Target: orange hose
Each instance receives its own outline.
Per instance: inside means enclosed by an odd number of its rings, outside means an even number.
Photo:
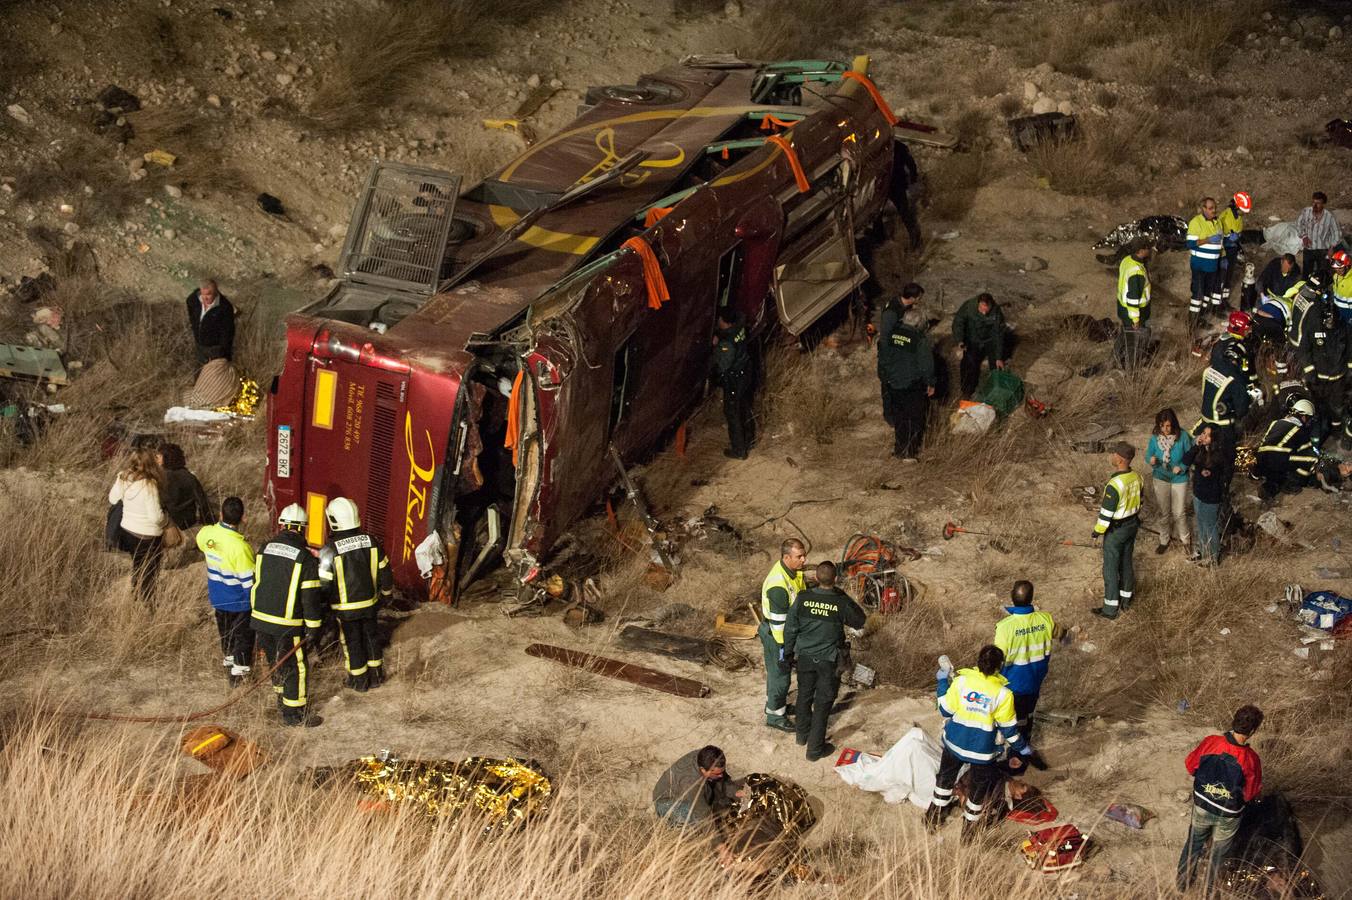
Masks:
[[[519,423],[521,404],[521,388],[524,376],[524,367],[515,376],[509,398],[506,427],[506,434],[503,447],[511,449],[513,465],[517,465],[519,460],[519,451],[520,429]]]
[[[894,113],[877,87],[866,75],[853,71],[842,72],[842,78],[856,81],[862,84],[889,125],[894,127],[900,119]]]
[[[642,236],[636,236],[624,242],[621,246],[636,252],[641,259],[649,309],[660,309],[663,304],[670,299],[669,291],[656,256],[651,247]]]
[[[771,135],[766,138],[767,143],[772,143],[783,151],[788,160],[800,193],[806,193],[810,191],[811,185],[791,144],[782,135]]]

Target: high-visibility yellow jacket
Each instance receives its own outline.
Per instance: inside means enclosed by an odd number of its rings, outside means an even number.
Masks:
[[[979,764],[992,762],[998,754],[996,735],[998,729],[1013,750],[1021,751],[1027,746],[1018,731],[1012,693],[1004,676],[997,674],[986,676],[973,667],[960,670],[939,697],[938,708],[947,721],[944,728],[944,744],[957,756],[967,762]]]
[[[208,583],[208,596],[212,606],[220,611],[241,612],[250,610],[250,596],[254,582],[254,552],[247,540],[236,530],[222,523],[206,525],[197,532],[196,543],[206,559]]]
[[[784,641],[784,629],[789,611],[799,592],[805,590],[805,582],[802,572],[789,573],[782,561],[778,561],[762,583],[762,615],[775,642],[782,645]]]
[[[1119,266],[1119,275],[1117,293],[1120,317],[1134,327],[1140,325],[1147,314],[1150,301],[1150,283],[1145,264],[1129,255],[1122,260]]]
[[[1049,667],[1055,625],[1051,614],[1029,605],[1007,607],[1008,616],[996,625],[994,644],[1005,653],[1005,663],[1001,674],[1007,678],[1011,691],[1019,695],[1038,694]]]

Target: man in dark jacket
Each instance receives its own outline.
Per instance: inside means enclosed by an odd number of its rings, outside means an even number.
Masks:
[[[235,311],[231,303],[219,290],[215,280],[207,279],[201,282],[198,289],[188,296],[186,302],[188,321],[196,347],[198,365],[220,358],[232,361],[235,330]]]
[[[1208,889],[1229,852],[1231,842],[1236,834],[1245,805],[1261,793],[1261,762],[1257,753],[1247,745],[1263,721],[1264,715],[1257,707],[1246,705],[1237,710],[1233,718],[1231,730],[1222,735],[1209,735],[1188,756],[1185,763],[1188,773],[1194,777],[1192,812],[1188,839],[1179,861],[1177,883],[1180,890],[1186,891],[1195,877],[1197,865],[1204,854],[1208,838],[1212,842],[1204,881]]]
[[[922,443],[928,414],[928,399],[934,395],[936,382],[935,369],[931,345],[923,329],[923,321],[918,311],[911,308],[890,329],[880,334],[879,349],[879,368],[885,391],[885,412],[890,408],[895,435],[893,455],[914,463]]]
[[[960,355],[960,384],[963,399],[970,398],[977,388],[983,361],[994,369],[1004,369],[1008,357],[1006,327],[1003,313],[991,294],[983,293],[963,303],[954,316],[952,330]]]
[[[889,187],[889,195],[908,234],[911,250],[920,248],[922,238],[920,227],[910,193],[911,187],[919,181],[918,167],[907,145],[901,140],[893,139],[893,163]]]
[[[727,424],[730,446],[724,452],[725,456],[735,459],[746,459],[756,435],[752,408],[753,390],[753,371],[748,334],[742,315],[734,310],[723,310],[718,313],[717,330],[714,340],[714,363],[717,379],[723,391],[723,408]]]
[[[1297,367],[1314,401],[1316,418],[1313,436],[1316,441],[1332,443],[1341,439],[1352,450],[1352,419],[1347,418],[1349,371],[1352,367],[1352,329],[1343,323],[1335,305],[1330,297],[1325,296],[1312,306],[1295,355]]]
[[[890,426],[894,426],[894,417],[888,390],[887,381],[884,371],[884,363],[888,352],[884,347],[881,336],[889,334],[905,313],[915,307],[924,295],[924,288],[917,283],[911,282],[904,286],[899,296],[893,296],[886,301],[879,313],[878,374],[880,380],[884,420]]]
[[[798,691],[796,705],[796,736],[798,745],[806,745],[806,759],[816,761],[834,752],[835,746],[825,741],[829,716],[839,688],[837,662],[845,642],[844,627],[863,628],[866,618],[864,611],[846,594],[835,585],[837,573],[835,564],[826,560],[816,567],[817,585],[799,593],[789,611],[784,634],[784,665],[791,669],[796,659],[798,672]]]
[[[379,604],[392,596],[393,581],[388,558],[376,538],[362,530],[356,503],[346,497],[336,497],[325,507],[331,540],[320,549],[318,577],[328,594],[329,603],[338,621],[340,643],[343,650],[348,673],[348,686],[361,693],[384,682],[384,671],[377,624]]]
[[[1270,296],[1276,298],[1285,298],[1290,289],[1301,279],[1301,271],[1294,254],[1289,253],[1275,258],[1268,262],[1258,279],[1258,288],[1261,296]]]
[[[684,755],[669,767],[658,780],[652,793],[655,812],[660,819],[672,826],[701,826],[716,825],[719,818],[734,809],[741,787],[741,782],[735,781],[727,774],[725,755],[720,748],[710,745]]]

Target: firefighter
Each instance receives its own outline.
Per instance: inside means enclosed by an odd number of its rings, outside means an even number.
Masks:
[[[308,669],[306,646],[317,639],[324,615],[317,560],[305,541],[304,533],[308,520],[305,510],[294,502],[283,509],[277,520],[282,529],[260,549],[255,562],[254,583],[250,599],[251,623],[271,667],[275,667],[272,677],[284,726],[318,726],[323,719],[307,713],[307,691]]]
[[[1244,216],[1252,211],[1252,199],[1250,194],[1242,191],[1234,194],[1231,202],[1219,217],[1224,253],[1221,259],[1220,280],[1222,302],[1228,306],[1230,295],[1230,281],[1241,254],[1240,237],[1244,227]]]
[[[1142,487],[1140,476],[1130,469],[1135,449],[1127,442],[1120,442],[1112,449],[1111,458],[1116,471],[1103,490],[1099,514],[1091,535],[1093,541],[1103,538],[1103,560],[1104,600],[1102,606],[1093,608],[1092,614],[1114,621],[1121,612],[1129,609],[1133,601],[1134,581],[1134,546],[1139,527],[1139,515]]]
[[[1012,693],[1018,730],[1026,742],[1031,740],[1032,718],[1039,698],[1041,685],[1047,674],[1057,628],[1051,615],[1033,606],[1034,586],[1030,581],[1020,580],[1012,587],[1010,605],[1004,608],[1008,615],[996,625],[994,643],[1006,656],[1001,673],[1007,680]],[[1045,769],[1046,765],[1039,754],[1033,753],[1028,761],[1038,769]]]
[[[1348,399],[1348,370],[1352,363],[1352,336],[1340,317],[1332,298],[1324,297],[1311,306],[1296,354],[1296,358],[1300,373],[1313,398],[1317,416],[1315,439],[1320,442],[1327,439],[1330,443],[1341,438],[1345,448],[1352,449],[1352,421],[1345,415]]]
[[[1241,311],[1232,311],[1227,318],[1227,332],[1211,346],[1209,361],[1210,366],[1226,372],[1235,372],[1241,376],[1246,391],[1254,402],[1261,403],[1261,390],[1257,389],[1257,371],[1252,359],[1252,350],[1247,342],[1253,328],[1253,317],[1248,313]]]
[[[1187,243],[1190,252],[1191,290],[1189,309],[1189,330],[1194,333],[1208,307],[1219,309],[1221,302],[1219,280],[1220,261],[1223,254],[1223,236],[1217,214],[1217,205],[1214,198],[1206,197],[1201,202],[1198,214],[1191,219],[1188,226]]]
[[[327,592],[329,604],[336,617],[348,675],[347,685],[361,693],[385,681],[377,624],[378,604],[388,601],[392,594],[393,581],[388,559],[377,539],[362,531],[357,505],[346,497],[336,497],[328,503],[325,512],[330,531],[330,541],[320,549],[318,577]]]
[[[1000,671],[1005,661],[1004,653],[995,645],[987,645],[979,651],[976,667],[961,669],[954,678],[950,670],[942,672],[937,684],[939,710],[945,719],[942,753],[933,796],[924,816],[926,828],[937,832],[948,814],[953,798],[953,789],[963,764],[970,766],[970,788],[964,811],[963,839],[968,839],[976,833],[987,796],[1000,779],[995,765],[999,752],[996,742],[997,729],[1010,749],[1019,755],[1010,757],[1010,768],[1021,768],[1024,759],[1032,754],[1032,749],[1017,729],[1013,695]]]
[[[723,310],[718,313],[717,332],[714,338],[714,365],[723,394],[723,408],[727,424],[730,447],[723,452],[726,457],[742,460],[748,457],[750,447],[755,439],[755,429],[752,407],[753,389],[753,370],[747,329],[742,315],[734,310]]]
[[[817,585],[801,592],[790,607],[784,632],[784,664],[780,670],[787,673],[796,662],[798,673],[798,689],[796,705],[796,740],[799,745],[806,745],[806,760],[814,762],[831,754],[836,747],[825,740],[828,721],[839,687],[838,660],[845,643],[844,627],[863,628],[866,620],[865,612],[843,591],[836,587],[837,568],[833,562],[825,561],[815,567]]]
[[[1205,426],[1210,426],[1218,450],[1224,454],[1228,462],[1233,465],[1237,452],[1238,425],[1248,413],[1252,397],[1248,389],[1248,377],[1243,369],[1242,346],[1227,342],[1217,342],[1227,344],[1218,355],[1213,352],[1213,363],[1203,373],[1203,388],[1201,406],[1201,417],[1191,432],[1195,438]]]
[[[765,710],[767,726],[783,731],[794,730],[787,717],[787,698],[791,677],[791,669],[784,668],[784,632],[789,612],[798,594],[806,588],[802,569],[806,561],[806,552],[803,542],[790,537],[781,544],[781,558],[762,582],[762,621],[757,632],[763,648],[766,677],[766,703]]]
[[[1293,403],[1290,415],[1274,421],[1268,428],[1259,448],[1251,477],[1263,482],[1261,490],[1265,504],[1271,505],[1279,492],[1296,494],[1309,482],[1319,458],[1311,442],[1311,421],[1315,412],[1315,406],[1307,399],[1298,399]]]
[[[1320,273],[1315,273],[1298,282],[1289,289],[1286,295],[1290,312],[1287,323],[1287,342],[1290,353],[1294,354],[1300,347],[1306,327],[1306,319],[1312,307],[1328,294],[1328,280]]]

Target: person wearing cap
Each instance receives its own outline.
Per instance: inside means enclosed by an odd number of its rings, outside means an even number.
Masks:
[[[1312,193],[1311,205],[1298,214],[1296,226],[1303,245],[1302,270],[1307,276],[1328,271],[1328,252],[1342,241],[1341,227],[1331,211],[1327,209],[1327,197],[1321,190]]]
[[[1329,254],[1332,277],[1331,292],[1341,320],[1344,326],[1352,326],[1352,256],[1346,250],[1338,249]]]
[[[1187,235],[1187,244],[1190,254],[1191,288],[1189,307],[1189,332],[1195,331],[1208,307],[1219,308],[1221,304],[1219,280],[1220,274],[1220,261],[1224,251],[1224,241],[1217,213],[1217,204],[1214,198],[1206,197],[1200,202],[1198,214],[1189,221]]]
[[[1103,489],[1099,514],[1092,532],[1092,539],[1096,542],[1102,537],[1103,560],[1104,600],[1102,606],[1093,608],[1092,613],[1105,619],[1114,620],[1132,605],[1134,586],[1134,550],[1139,524],[1142,484],[1141,477],[1130,468],[1136,451],[1129,443],[1121,442],[1112,447],[1110,458],[1116,470]]]
[[[1221,283],[1222,303],[1229,305],[1231,275],[1237,267],[1236,263],[1240,255],[1240,235],[1244,227],[1244,216],[1252,211],[1252,199],[1249,193],[1241,191],[1234,194],[1231,203],[1221,213],[1219,219],[1222,234],[1224,254],[1221,261]]]

